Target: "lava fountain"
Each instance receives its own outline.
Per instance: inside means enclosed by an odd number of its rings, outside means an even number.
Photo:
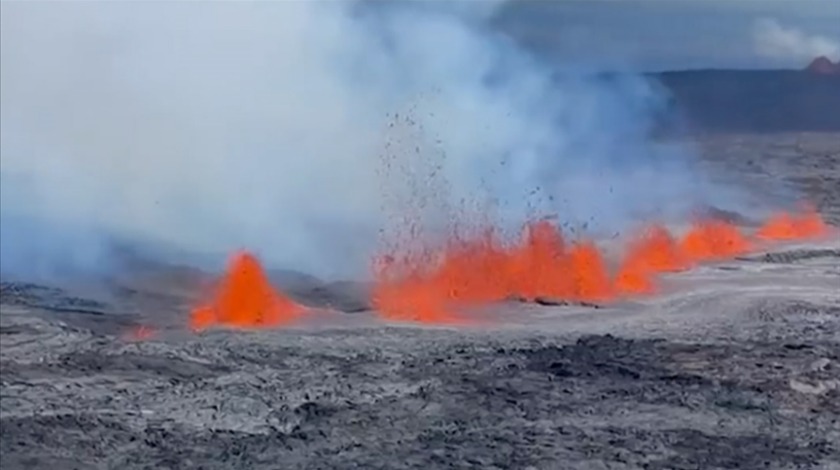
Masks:
[[[255,256],[246,252],[240,252],[231,257],[226,272],[218,285],[212,301],[193,310],[191,314],[190,325],[193,330],[200,330],[216,325],[243,328],[263,328],[279,326],[290,323],[297,319],[304,308],[276,291],[271,285],[261,265]]]

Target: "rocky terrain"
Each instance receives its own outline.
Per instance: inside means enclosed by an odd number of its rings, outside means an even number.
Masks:
[[[816,205],[826,220],[836,226],[840,226],[840,157],[840,133],[789,133],[768,134],[712,134],[697,138],[697,149],[702,157],[702,165],[723,179],[748,188],[763,200],[782,205],[793,200],[807,201]]]
[[[317,313],[293,328],[271,331],[210,331],[195,335],[185,329],[187,309],[201,291],[205,274],[182,267],[151,265],[93,286],[73,283],[47,287],[4,278],[0,290],[0,439],[1,468],[242,469],[444,468],[553,469],[840,468],[840,240],[793,245],[672,276],[663,295],[609,306],[546,306],[509,303],[487,307],[479,324],[459,328],[384,324],[367,309],[363,288],[351,284],[309,285],[300,277],[290,291],[301,300],[354,313]],[[840,136],[822,134],[709,136],[698,143],[706,165],[728,178],[734,176],[773,197],[808,196],[830,222],[840,223]]]

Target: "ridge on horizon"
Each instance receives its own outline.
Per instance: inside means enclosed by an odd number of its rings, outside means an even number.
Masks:
[[[721,67],[717,66],[699,67],[669,68],[646,70],[641,73],[644,75],[651,75],[681,73],[704,72],[753,72],[757,73],[766,72],[808,72],[820,74],[832,74],[840,73],[840,60],[834,62],[829,58],[825,56],[818,56],[806,64],[800,67],[759,68],[751,67]]]
[[[840,60],[833,62],[827,56],[819,56],[812,60],[804,70],[811,73],[825,75],[836,75],[840,76]]]
[[[797,69],[699,69],[650,72],[643,74],[662,86],[669,99],[669,111],[676,112],[682,119],[688,132],[738,133],[745,132],[771,133],[786,132],[840,132],[840,114],[835,111],[840,108],[840,63],[834,63],[826,57],[817,57],[804,67]],[[673,129],[672,121],[667,115],[663,127]]]

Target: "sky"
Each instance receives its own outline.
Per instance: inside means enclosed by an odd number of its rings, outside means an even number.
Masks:
[[[577,61],[644,71],[714,68],[803,68],[815,55],[826,55],[840,61],[840,0],[538,0],[511,0],[505,4],[495,19],[499,27],[544,56],[559,62]]]

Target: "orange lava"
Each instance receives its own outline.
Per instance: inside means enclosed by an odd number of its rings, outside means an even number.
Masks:
[[[748,252],[751,248],[751,244],[745,235],[735,226],[726,222],[714,220],[696,222],[682,240],[681,245],[681,251],[688,260],[695,262],[717,261],[734,257]]]
[[[506,273],[508,258],[501,243],[489,229],[474,240],[458,240],[450,244],[443,254],[441,266],[432,277],[440,290],[444,293],[447,300],[460,303],[478,303],[503,299],[510,295],[509,277]]]
[[[786,212],[779,213],[769,218],[756,233],[757,238],[767,241],[786,241],[821,237],[826,236],[829,232],[829,227],[815,209],[809,207],[799,214],[793,214]]]
[[[427,272],[422,271],[426,268],[420,263],[407,259],[395,259],[391,257],[385,257],[377,263],[376,274],[377,280],[372,293],[372,302],[384,316],[392,320],[405,321],[413,321],[427,323],[448,323],[456,320],[457,316],[447,309],[445,298],[439,290],[435,279]]]
[[[386,256],[375,273],[374,304],[379,312],[387,319],[426,322],[461,321],[457,311],[467,307],[501,300],[515,296],[531,301],[539,297],[593,301],[608,300],[615,295],[602,255],[594,243],[587,241],[577,242],[567,249],[560,230],[546,221],[537,221],[526,226],[521,241],[511,246],[505,246],[489,231],[472,240],[457,239],[438,253],[424,253],[420,256]]]
[[[572,269],[575,281],[575,291],[572,298],[576,300],[591,301],[606,301],[611,299],[615,294],[601,254],[593,242],[584,241],[573,245],[570,255]]]
[[[564,298],[571,298],[576,292],[575,281],[564,239],[560,231],[548,221],[541,220],[526,225],[523,237],[519,244],[507,250],[507,269],[502,269],[502,275],[506,276],[509,287],[508,296],[517,296],[527,301],[532,301],[539,297]]]
[[[619,267],[614,276],[608,271],[601,252],[592,241],[583,240],[567,245],[560,230],[549,221],[541,220],[526,224],[521,239],[513,244],[504,244],[489,230],[474,239],[456,238],[439,251],[427,250],[418,253],[394,254],[383,257],[375,273],[373,304],[383,317],[392,320],[440,323],[459,321],[459,311],[465,307],[476,306],[514,297],[529,301],[541,298],[565,300],[607,302],[623,297],[656,293],[658,289],[657,276],[663,273],[682,271],[696,264],[730,259],[754,249],[750,239],[733,224],[717,220],[697,221],[682,238],[677,240],[661,225],[651,224],[628,243]],[[826,224],[813,212],[785,223],[785,236],[800,238],[826,231]],[[770,220],[769,227],[783,224]]]
[[[660,273],[681,271],[689,267],[688,259],[682,251],[680,247],[665,227],[654,223],[630,241],[615,280],[617,290],[624,294],[653,294],[657,289],[654,276]]]
[[[505,271],[508,258],[502,246],[490,230],[473,240],[454,239],[442,252],[426,251],[399,256],[386,256],[377,263],[375,274],[377,280],[373,293],[373,303],[383,315],[392,320],[440,323],[462,322],[463,318],[455,312],[454,306],[462,307],[504,299],[510,293],[509,276],[498,271]]]
[[[232,257],[226,272],[219,284],[214,298],[211,302],[192,310],[190,325],[194,330],[201,330],[216,325],[246,328],[262,328],[279,326],[294,321],[302,311],[302,307],[275,291],[269,282],[257,258],[247,252],[239,252]]]
[[[752,239],[767,241],[803,239],[826,235],[831,229],[813,209],[795,215],[782,213],[772,217],[750,238],[735,225],[719,220],[703,220],[694,223],[685,235],[677,239],[663,226],[652,223],[628,242],[616,273],[609,272],[603,255],[594,242],[585,239],[567,243],[560,229],[548,220],[534,221],[526,224],[518,241],[504,242],[492,228],[472,237],[454,236],[439,249],[401,247],[375,259],[372,304],[382,317],[391,320],[431,323],[463,323],[465,309],[511,298],[533,301],[539,298],[580,301],[606,302],[625,297],[656,293],[658,289],[657,277],[663,273],[682,271],[700,263],[730,259],[756,248]],[[216,325],[256,328],[284,325],[297,319],[304,309],[271,287],[257,259],[252,255],[242,252],[234,255],[212,301],[193,310],[190,320],[191,328],[199,330]],[[412,242],[423,242],[413,237]]]

